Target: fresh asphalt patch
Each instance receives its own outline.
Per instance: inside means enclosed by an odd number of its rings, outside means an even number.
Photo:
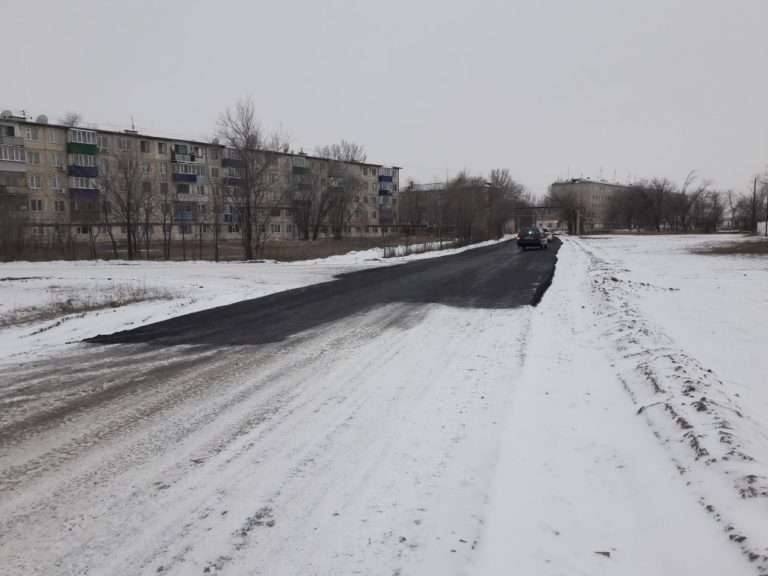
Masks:
[[[378,306],[400,303],[437,304],[468,308],[502,309],[538,304],[553,276],[560,242],[556,239],[547,250],[521,252],[513,240],[448,256],[422,260],[345,274],[332,281],[277,293],[259,298],[188,314],[126,331],[90,338],[85,341],[93,344],[148,343],[155,345],[205,345],[216,346],[264,344],[283,340],[292,335],[366,311]]]

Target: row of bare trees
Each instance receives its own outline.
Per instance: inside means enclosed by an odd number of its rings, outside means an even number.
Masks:
[[[765,219],[768,199],[768,187],[755,178],[753,189],[748,195],[714,189],[709,181],[698,179],[695,173],[690,172],[681,187],[666,178],[655,178],[638,181],[621,190],[613,191],[608,203],[604,226],[617,229],[677,232],[697,232],[712,233],[725,228],[756,232],[757,222]],[[569,229],[575,231],[577,221],[590,217],[584,206],[580,205],[579,195],[568,190],[556,190],[552,187],[547,203],[558,207],[561,219],[569,224]]]
[[[508,169],[494,169],[487,178],[479,177],[462,172],[443,185],[425,188],[409,184],[401,193],[399,212],[400,221],[402,225],[425,227],[441,236],[450,235],[462,243],[501,237],[504,233],[505,225],[514,218],[519,209],[529,204],[530,198],[523,186],[514,180]]]
[[[242,100],[226,111],[220,121],[219,132],[224,144],[234,153],[237,165],[237,178],[226,188],[230,191],[226,199],[237,208],[245,258],[253,258],[263,244],[273,207],[277,205],[289,206],[300,240],[317,240],[322,230],[330,230],[334,239],[341,239],[357,207],[358,196],[365,186],[358,167],[352,163],[366,162],[365,150],[361,145],[343,140],[337,144],[323,146],[316,149],[314,157],[299,157],[287,178],[280,179],[275,173],[280,156],[289,151],[289,143],[277,134],[266,134],[257,121],[253,101]]]
[[[753,194],[738,194],[731,190],[727,191],[713,189],[708,181],[698,181],[694,174],[690,173],[680,188],[666,178],[656,178],[635,183],[612,198],[609,210],[609,220],[622,228],[659,231],[712,233],[724,228],[755,232],[758,220],[764,219],[766,188],[758,189],[756,180]]]

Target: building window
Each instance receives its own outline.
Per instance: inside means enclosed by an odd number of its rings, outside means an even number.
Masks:
[[[371,212],[371,217],[372,219],[376,219],[377,215],[376,211],[372,211],[374,212]]]
[[[293,228],[294,228],[292,224],[287,224],[286,229],[286,231],[290,234],[294,233],[293,232]]]
[[[54,129],[50,129],[49,127],[48,131],[49,139],[49,143],[53,144],[57,144],[58,142],[58,134],[56,130]]]
[[[55,208],[56,212],[64,212],[65,210],[65,202],[61,200],[56,200],[55,203]]]
[[[36,141],[39,139],[39,129],[36,127],[26,127],[25,132],[25,136],[27,140]]]
[[[50,186],[51,190],[58,192],[61,191],[61,183],[59,175],[55,175],[50,178]]]
[[[279,224],[272,224],[271,227],[271,232],[274,233],[280,233],[281,231],[281,225]]]
[[[200,195],[205,195],[206,193],[206,189],[205,185],[198,185],[197,188],[197,193]]]
[[[28,176],[28,184],[29,188],[34,189],[39,189],[40,187],[40,175],[30,174]]]
[[[240,226],[236,224],[230,224],[228,227],[228,231],[231,233],[239,233],[240,231]]]
[[[142,194],[146,196],[150,196],[152,192],[152,186],[151,182],[146,181],[142,181]]]
[[[219,176],[219,168],[217,167],[211,167],[210,170],[211,174],[210,174],[212,178],[218,178]]]
[[[94,155],[84,154],[69,154],[69,161],[70,165],[80,166],[87,167],[96,167],[96,158]]]
[[[95,132],[91,131],[84,130],[78,129],[69,129],[69,142],[75,143],[88,144],[94,145],[97,144],[97,136]]]
[[[278,208],[272,208],[270,211],[270,216],[273,217],[280,217],[281,213],[281,210]]]
[[[158,150],[158,154],[164,155],[167,154],[167,144],[162,142],[158,142],[157,145]]]
[[[109,136],[105,135],[99,135],[98,138],[98,145],[101,151],[107,151],[109,148]]]
[[[140,151],[143,153],[149,153],[151,149],[150,146],[150,142],[142,140],[141,142],[140,140]]]
[[[191,234],[192,232],[192,225],[190,224],[181,224],[179,225],[178,225],[180,233],[185,235],[187,234]]]
[[[90,234],[91,230],[91,227],[87,225],[76,226],[76,232],[77,234],[86,235]]]
[[[25,162],[26,158],[25,152],[24,148],[13,146],[0,146],[0,160],[15,162]]]
[[[96,187],[95,179],[88,178],[82,177],[70,177],[70,188],[89,189],[95,189]]]
[[[151,175],[151,164],[147,162],[144,162],[142,166],[142,171],[144,176],[148,176]]]
[[[36,165],[40,165],[40,153],[36,151],[27,151],[27,159],[28,163]]]
[[[188,194],[190,193],[190,189],[188,184],[177,184],[176,186],[176,190],[177,194]]]
[[[38,212],[43,210],[43,201],[40,199],[31,199],[30,202],[30,209],[35,212]]]
[[[160,166],[160,174],[162,177],[166,177],[167,175],[167,168],[168,168],[167,164],[163,163],[161,163]]]
[[[118,148],[123,151],[128,150],[129,150],[130,146],[130,142],[128,138],[119,137],[118,140]]]

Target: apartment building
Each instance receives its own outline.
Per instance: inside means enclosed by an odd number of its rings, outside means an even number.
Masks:
[[[628,190],[629,186],[600,180],[593,180],[581,178],[555,182],[550,187],[550,193],[553,199],[571,199],[578,208],[583,230],[595,230],[608,229],[613,227],[610,216],[611,201],[616,195]]]
[[[23,242],[42,245],[71,242],[125,242],[128,226],[120,215],[126,211],[113,204],[120,193],[110,194],[110,188],[121,186],[119,172],[121,159],[132,158],[140,172],[140,190],[133,197],[151,199],[151,206],[142,207],[138,236],[155,242],[161,239],[209,241],[214,237],[214,227],[219,238],[226,241],[240,239],[240,209],[235,194],[240,178],[240,162],[235,151],[218,143],[159,137],[132,130],[116,131],[80,126],[69,127],[50,123],[44,115],[34,120],[5,111],[0,116],[0,222],[3,226],[0,243]],[[360,182],[344,226],[344,236],[368,237],[395,233],[398,224],[396,208],[399,189],[399,168],[372,163],[344,162],[347,168],[355,171]],[[294,215],[294,192],[317,167],[335,162],[307,154],[280,153],[267,175],[269,192],[260,201],[259,233],[267,240],[291,240],[299,237]],[[331,235],[330,224],[323,222],[319,236]]]

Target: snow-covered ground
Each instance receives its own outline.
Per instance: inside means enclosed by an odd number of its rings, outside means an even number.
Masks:
[[[512,565],[523,574],[768,574],[768,353],[768,261],[764,258],[691,254],[712,242],[733,241],[708,237],[611,237],[567,241],[561,250],[554,282],[532,319],[525,363],[512,403],[485,534],[476,567],[476,574],[507,574]]]
[[[5,369],[1,402],[20,399],[53,410],[82,400],[83,412],[73,409],[53,427],[0,444],[0,560],[8,574],[69,574],[405,574],[748,575],[768,575],[768,354],[768,259],[757,257],[700,255],[690,250],[734,238],[614,236],[564,240],[552,286],[537,308],[481,309],[391,303],[267,346],[208,350],[68,346],[63,366],[31,361]],[[362,253],[298,264],[180,264],[172,274],[161,263],[148,285],[168,290],[203,285],[200,306],[331,278],[336,273],[382,263]],[[104,330],[100,316],[169,305],[163,300],[85,316],[81,336]],[[101,281],[104,266],[115,266],[115,278],[136,279],[135,266],[96,264]],[[0,423],[13,422],[15,410],[0,411]],[[33,275],[22,263],[13,275]],[[166,317],[170,312],[161,308],[151,318]]]
[[[65,351],[83,339],[101,333],[110,333],[188,313],[333,279],[335,275],[377,266],[388,266],[410,261],[449,255],[492,244],[498,241],[489,241],[468,246],[384,259],[384,248],[376,248],[320,259],[286,263],[273,262],[229,262],[189,261],[185,262],[141,261],[72,261],[0,263],[0,363],[18,361]]]

